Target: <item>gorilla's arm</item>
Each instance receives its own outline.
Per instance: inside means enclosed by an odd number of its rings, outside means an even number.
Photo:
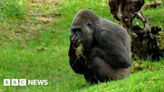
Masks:
[[[82,57],[81,56],[78,60],[75,54],[75,47],[74,46],[75,42],[74,44],[72,40],[70,46],[69,51],[69,60],[71,67],[75,72],[80,74],[84,74],[85,64],[85,59]],[[71,38],[72,38],[72,37],[71,36]]]
[[[117,68],[125,68],[130,66],[131,64],[130,51],[129,47],[130,49],[130,43],[128,43],[128,37],[124,31],[126,30],[120,30],[114,29],[116,30],[112,30],[104,29],[106,30],[101,30],[97,31],[96,35],[95,36],[97,42],[99,47],[106,53],[105,57],[104,57],[106,62],[113,66]]]

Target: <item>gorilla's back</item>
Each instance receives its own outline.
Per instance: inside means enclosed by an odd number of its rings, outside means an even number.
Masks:
[[[103,19],[101,19],[100,22],[99,27],[97,27],[95,36],[96,40],[97,41],[99,46],[106,51],[106,53],[110,58],[112,62],[127,62],[129,66],[131,62],[131,51],[130,38],[128,33],[123,27],[119,26],[119,25],[107,20]],[[104,48],[105,47],[107,48]]]

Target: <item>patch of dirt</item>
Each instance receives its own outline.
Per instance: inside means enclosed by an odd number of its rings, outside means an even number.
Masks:
[[[55,18],[61,15],[57,12],[55,10],[55,7],[57,7],[59,0],[27,0],[24,2],[26,2],[32,5],[34,4],[34,5],[32,8],[31,6],[28,8],[27,8],[26,12],[35,17],[36,21],[46,24],[52,24],[54,20],[55,19],[57,19]],[[48,8],[52,7],[51,8],[51,9]],[[54,9],[54,10],[50,10],[53,9]]]
[[[51,24],[53,22],[53,18],[50,18],[42,16],[39,16],[35,18],[37,19],[37,20],[47,24]]]

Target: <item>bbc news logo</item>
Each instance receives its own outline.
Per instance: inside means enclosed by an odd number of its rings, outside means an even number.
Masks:
[[[38,79],[34,80],[20,79],[4,79],[3,81],[3,85],[6,86],[38,86],[36,85],[44,86],[48,85],[48,80],[36,80]]]

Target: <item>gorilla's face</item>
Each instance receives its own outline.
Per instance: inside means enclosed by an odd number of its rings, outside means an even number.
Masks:
[[[84,49],[90,49],[92,45],[93,41],[93,36],[95,29],[94,24],[95,20],[93,18],[96,16],[94,15],[90,12],[89,13],[85,11],[80,11],[76,16],[73,21],[71,29],[71,33],[73,33],[70,35],[75,35],[73,34],[77,35],[78,38],[83,45]]]

